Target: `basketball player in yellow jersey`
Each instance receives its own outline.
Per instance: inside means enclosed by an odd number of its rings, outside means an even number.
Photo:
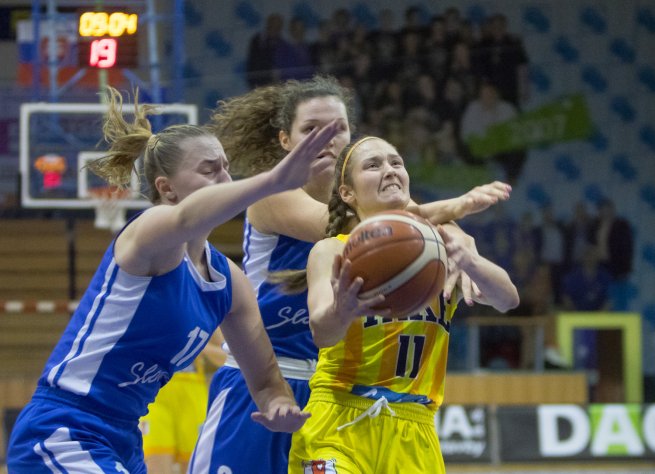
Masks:
[[[474,283],[473,301],[490,305],[503,312],[518,305],[519,300],[517,290],[504,270],[478,254],[472,238],[454,226],[438,226],[439,231],[446,245],[449,273],[443,293],[419,314],[400,319],[371,308],[384,303],[384,296],[380,295],[366,299],[357,297],[364,280],[350,276],[350,261],[340,258],[348,236],[343,234],[349,216],[354,215],[361,221],[380,211],[405,209],[409,201],[409,178],[401,157],[393,146],[380,138],[366,137],[345,148],[337,160],[335,182],[329,206],[330,216],[326,239],[317,243],[310,253],[307,269],[308,303],[313,338],[320,349],[316,373],[310,380],[311,394],[307,408],[313,415],[298,432],[294,433],[289,461],[289,473],[444,473],[445,468],[434,426],[434,415],[443,399],[450,324],[458,297],[454,284],[461,272],[465,272]]]
[[[169,382],[160,390],[155,399],[148,407],[148,414],[141,418],[140,426],[143,436],[143,449],[148,472],[152,474],[162,474],[185,473],[202,425],[206,416],[208,400],[208,390],[207,375],[223,365],[227,356],[221,347],[223,339],[219,329],[214,334],[200,354],[187,369],[175,373]]]

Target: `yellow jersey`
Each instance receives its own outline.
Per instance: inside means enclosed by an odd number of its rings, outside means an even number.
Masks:
[[[311,390],[326,389],[346,392],[372,399],[384,397],[390,402],[418,402],[436,411],[443,401],[451,319],[456,308],[456,303],[445,303],[441,294],[426,308],[414,315],[402,318],[387,319],[377,316],[362,318],[354,322],[349,328],[344,339],[334,346],[320,349],[316,372],[310,381]],[[338,235],[338,240],[347,241],[348,235]],[[454,294],[452,300],[457,301]]]

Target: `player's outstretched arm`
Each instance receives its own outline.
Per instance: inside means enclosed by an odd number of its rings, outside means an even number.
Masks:
[[[419,205],[413,202],[406,209],[427,219],[433,224],[436,225],[450,221],[460,219],[468,215],[478,213],[501,201],[509,199],[511,192],[511,186],[505,183],[498,181],[475,187],[463,195],[450,199],[435,201]]]
[[[477,250],[467,242],[463,241],[462,235],[467,236],[462,232],[456,232],[443,226],[438,226],[438,230],[445,244],[448,257],[449,273],[454,273],[458,270],[465,272],[470,278],[474,285],[472,299],[479,303],[489,305],[501,312],[505,312],[519,305],[519,297],[517,289],[504,269],[478,254]]]
[[[131,241],[147,259],[154,259],[162,255],[166,257],[189,241],[206,235],[216,227],[232,218],[255,202],[269,195],[300,187],[312,176],[320,173],[331,164],[328,160],[321,160],[316,158],[337,132],[336,123],[333,122],[322,128],[313,130],[283,159],[273,169],[245,179],[203,187],[188,196],[175,206],[156,206],[149,209],[130,226]],[[166,235],[165,239],[160,237]]]
[[[302,426],[310,414],[301,410],[297,404],[292,391],[280,371],[269,339],[264,328],[252,286],[243,273],[234,263],[230,262],[232,281],[232,309],[220,326],[224,337],[242,372],[252,397],[259,410],[252,414],[252,419],[272,431],[295,432]]]

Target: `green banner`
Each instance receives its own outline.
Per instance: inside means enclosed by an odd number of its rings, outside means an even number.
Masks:
[[[493,177],[489,169],[486,165],[448,164],[435,164],[408,164],[407,167],[409,174],[412,178],[412,188],[424,192],[436,191],[447,189],[467,190],[479,185],[493,181]]]
[[[587,138],[593,133],[593,126],[590,118],[585,99],[582,94],[565,97],[530,111],[525,112],[510,120],[490,126],[483,136],[471,136],[466,139],[466,143],[472,155],[478,157],[486,157],[504,152],[532,148],[557,143]]]

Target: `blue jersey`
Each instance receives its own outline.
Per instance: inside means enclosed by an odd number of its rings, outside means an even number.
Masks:
[[[313,372],[313,362],[318,358],[318,350],[313,342],[310,330],[306,291],[297,295],[284,294],[266,280],[269,273],[281,270],[305,269],[313,243],[299,240],[283,235],[265,234],[257,231],[246,219],[244,233],[244,252],[243,269],[255,289],[262,318],[282,371],[292,389],[298,405],[304,407],[309,397],[308,379]],[[249,393],[243,376],[229,356],[227,363],[214,374],[210,388],[208,415],[200,434],[189,468],[189,473],[226,472],[243,473],[260,472],[286,474],[288,467],[288,455],[291,444],[291,433],[269,431],[253,421],[250,416],[257,408]],[[299,368],[303,369],[289,371],[288,366]]]
[[[276,355],[298,359],[318,359],[318,350],[313,342],[309,326],[309,317],[307,305],[307,291],[294,295],[283,294],[276,286],[265,281],[269,273],[281,270],[305,270],[309,253],[314,244],[283,235],[264,234],[256,230],[246,218],[244,236],[244,253],[243,266],[245,273],[257,291],[257,297],[261,314]]]
[[[55,348],[38,383],[38,391],[46,391],[52,394],[73,393],[80,408],[119,419],[137,419],[147,413],[147,407],[162,386],[169,380],[173,373],[191,364],[230,309],[232,289],[227,259],[207,242],[205,252],[212,281],[206,281],[186,256],[176,268],[161,276],[133,276],[122,270],[115,261],[112,242],[60,341]]]

